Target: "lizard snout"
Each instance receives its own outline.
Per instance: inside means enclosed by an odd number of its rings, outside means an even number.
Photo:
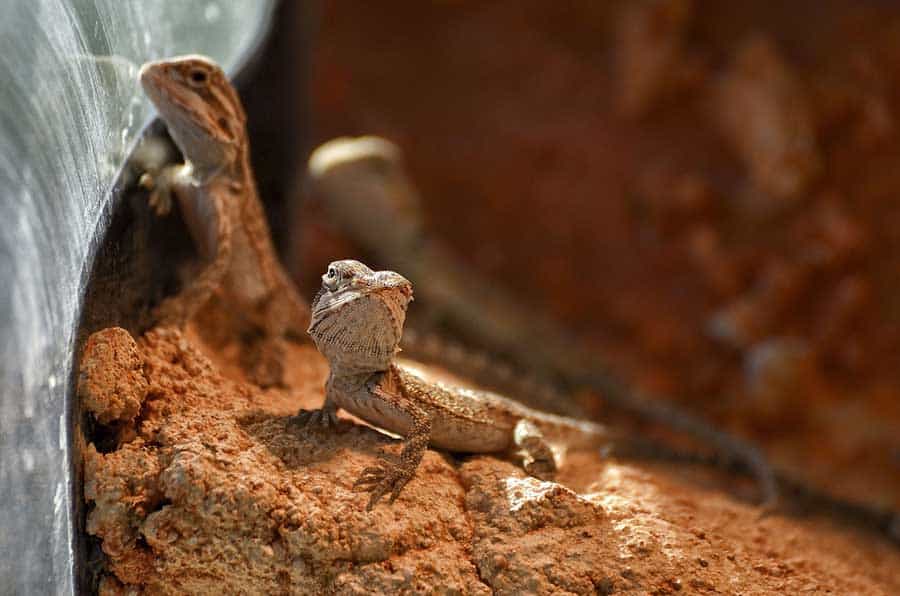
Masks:
[[[149,62],[142,65],[138,74],[138,79],[144,89],[153,88],[158,87],[158,82],[162,75],[162,65],[158,62]]]

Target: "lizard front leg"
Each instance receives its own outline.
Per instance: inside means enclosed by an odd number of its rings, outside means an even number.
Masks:
[[[139,178],[138,185],[148,191],[148,204],[158,217],[163,217],[171,213],[176,186],[188,176],[189,168],[184,164],[177,164],[152,169],[144,172]]]
[[[399,495],[403,488],[413,476],[420,463],[430,438],[431,430],[431,420],[425,411],[405,395],[400,384],[391,382],[394,378],[392,373],[380,373],[366,384],[370,399],[383,401],[388,408],[398,409],[406,413],[411,419],[412,427],[407,436],[400,457],[400,464],[395,464],[384,459],[380,465],[365,468],[353,486],[355,490],[368,491],[372,494],[366,508],[370,511],[381,497],[390,492],[389,502],[393,503]]]
[[[326,383],[325,398],[323,405],[320,409],[312,410],[301,410],[293,417],[289,420],[289,424],[304,428],[312,428],[317,426],[323,428],[331,428],[337,425],[337,413],[338,407],[333,397],[334,393],[333,382],[331,375]]]

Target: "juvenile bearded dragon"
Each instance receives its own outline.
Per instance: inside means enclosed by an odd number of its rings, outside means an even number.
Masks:
[[[393,271],[374,271],[358,261],[343,260],[331,263],[322,279],[322,289],[313,301],[309,333],[331,367],[322,409],[301,411],[293,422],[309,427],[334,425],[339,407],[377,426],[406,438],[398,465],[387,461],[364,470],[353,487],[372,493],[367,507],[371,509],[383,495],[389,494],[392,503],[414,474],[428,445],[451,451],[481,453],[512,452],[521,457],[526,472],[541,478],[551,478],[557,468],[550,443],[573,448],[604,445],[612,440],[611,433],[601,425],[540,412],[494,393],[464,388],[427,380],[393,359],[399,349],[407,307],[413,296],[411,282]]]
[[[170,135],[184,157],[184,163],[166,167],[156,174],[145,174],[141,185],[151,189],[150,204],[160,216],[171,211],[173,195],[178,201],[182,215],[201,255],[207,262],[204,270],[177,295],[164,301],[156,311],[160,323],[182,326],[218,292],[240,323],[241,335],[252,340],[244,356],[252,378],[262,386],[280,384],[282,376],[282,342],[287,338],[304,339],[309,317],[308,305],[300,297],[281,266],[271,241],[265,215],[259,199],[250,163],[245,113],[237,93],[219,66],[203,56],[185,56],[143,64],[139,76],[141,85],[167,125]]]
[[[381,261],[408,273],[433,312],[466,338],[511,361],[523,373],[503,375],[504,379],[492,379],[490,369],[461,371],[479,381],[519,393],[530,388],[531,399],[543,408],[560,408],[572,392],[586,388],[598,392],[607,404],[682,432],[711,445],[730,462],[741,464],[757,478],[764,502],[772,503],[778,495],[775,476],[762,453],[755,447],[663,401],[644,396],[618,380],[586,349],[544,316],[526,308],[486,280],[480,279],[436,242],[426,237],[420,198],[404,166],[401,149],[382,137],[336,138],[313,151],[307,170],[312,193],[323,200],[331,213],[350,234]],[[414,354],[421,345],[404,346]],[[509,383],[524,378],[528,383]]]

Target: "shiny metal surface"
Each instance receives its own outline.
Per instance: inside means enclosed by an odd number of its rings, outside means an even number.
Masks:
[[[9,0],[0,5],[0,300],[0,554],[0,594],[70,594],[79,591],[77,468],[72,395],[73,351],[87,283],[98,244],[110,224],[113,184],[134,142],[153,114],[134,79],[137,65],[149,59],[193,52],[211,55],[233,74],[249,59],[267,29],[275,2],[230,0],[183,2],[174,0]]]

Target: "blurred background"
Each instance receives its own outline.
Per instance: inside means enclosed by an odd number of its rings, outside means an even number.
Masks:
[[[834,495],[887,508],[900,508],[900,273],[897,258],[900,241],[900,142],[899,129],[900,11],[893,3],[868,1],[722,3],[684,0],[549,3],[498,2],[324,2],[318,6],[309,54],[310,147],[339,135],[379,134],[399,144],[424,204],[427,233],[450,247],[457,259],[579,336],[618,376],[655,395],[666,398],[762,445],[776,466]],[[287,256],[309,296],[327,262],[337,255],[368,257],[298,186]]]

